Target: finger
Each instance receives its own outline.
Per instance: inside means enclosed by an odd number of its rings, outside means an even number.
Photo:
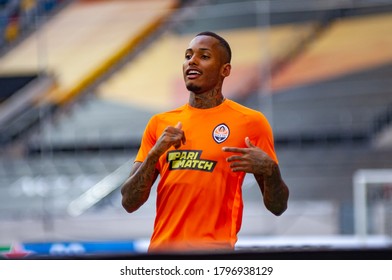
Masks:
[[[184,131],[182,129],[182,123],[180,122],[178,122],[176,126],[176,128],[181,130],[182,134],[182,136],[181,140],[182,144],[185,144],[186,143],[186,139]]]
[[[257,147],[250,141],[249,137],[246,137],[245,140],[245,142],[248,148],[252,148]]]
[[[173,145],[175,149],[178,149],[182,146],[183,142],[182,138],[183,137],[179,138],[178,134],[175,138],[176,138],[176,139]]]
[[[184,131],[183,134],[181,141],[182,141],[182,144],[186,144],[186,139]]]
[[[182,130],[182,124],[180,121],[176,124],[175,128],[181,130],[182,134],[181,141],[182,144],[185,144],[186,143],[186,139],[185,134]],[[175,147],[178,148],[179,148],[180,144],[177,144],[179,145],[175,145],[179,147]]]
[[[176,124],[175,128],[180,129],[182,129],[182,123],[180,121]]]
[[[235,156],[231,156],[226,159],[227,162],[238,161],[242,159],[242,157],[237,155]]]
[[[242,154],[245,152],[243,148],[231,147],[224,147],[221,149],[225,152],[243,153]]]
[[[234,172],[246,172],[246,166],[243,165],[237,162],[230,164],[230,169]]]

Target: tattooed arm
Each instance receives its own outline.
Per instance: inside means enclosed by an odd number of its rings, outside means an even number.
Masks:
[[[279,167],[276,163],[272,161],[269,168],[267,174],[253,174],[258,184],[263,195],[263,200],[266,207],[269,211],[278,216],[282,214],[287,208],[287,204],[289,193],[288,188],[282,178],[280,172]]]
[[[124,183],[121,188],[122,200],[122,204],[126,211],[130,213],[135,211],[146,202],[150,194],[151,189],[159,173],[156,167],[156,165],[161,155],[163,155],[172,145],[177,149],[183,144],[185,144],[185,135],[182,129],[182,124],[179,122],[175,127],[171,126],[167,127],[149,152],[146,158],[143,162],[135,162],[132,168],[129,178]]]
[[[135,211],[142,205],[146,202],[150,194],[151,189],[158,175],[158,172],[155,167],[156,163],[159,158],[152,156],[147,158],[144,162],[135,162],[132,168],[131,172],[130,177],[126,180],[121,189],[122,199],[122,204],[125,210],[130,213]]]

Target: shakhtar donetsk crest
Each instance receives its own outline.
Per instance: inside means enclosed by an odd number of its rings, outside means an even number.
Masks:
[[[227,125],[226,125],[222,123],[216,126],[213,131],[213,139],[219,144],[223,142],[229,137],[230,131]]]

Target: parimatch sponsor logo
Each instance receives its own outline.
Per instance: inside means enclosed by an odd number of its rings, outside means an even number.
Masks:
[[[171,151],[167,153],[167,160],[169,164],[169,169],[172,170],[187,169],[204,171],[211,172],[213,171],[217,162],[212,160],[204,159],[201,158],[202,150],[182,150],[180,151]]]

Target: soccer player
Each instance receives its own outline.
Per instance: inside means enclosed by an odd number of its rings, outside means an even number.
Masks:
[[[123,207],[130,213],[135,211],[148,200],[153,183],[159,178],[157,189],[156,215],[148,252],[167,251],[234,250],[238,233],[241,227],[243,210],[242,185],[246,173],[252,173],[260,188],[265,207],[275,215],[281,215],[287,208],[289,190],[281,176],[277,157],[274,149],[273,134],[269,122],[261,112],[246,107],[224,97],[222,90],[223,81],[231,72],[231,48],[225,39],[213,32],[202,32],[195,36],[186,50],[183,66],[183,76],[189,95],[189,102],[176,109],[154,115],[146,126],[136,158],[129,177],[124,183],[121,189]]]

